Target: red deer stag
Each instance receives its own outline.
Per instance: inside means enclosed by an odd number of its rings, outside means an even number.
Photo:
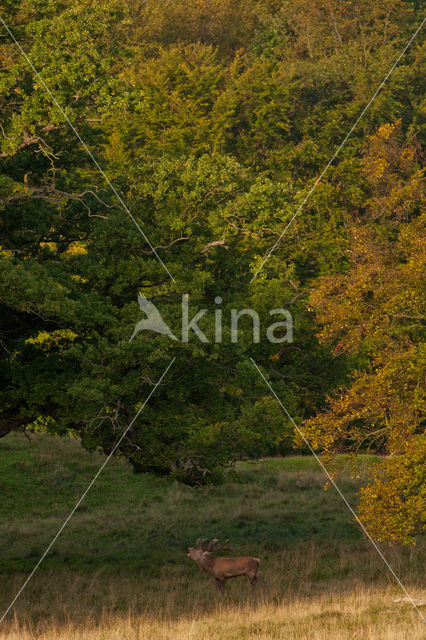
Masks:
[[[215,578],[217,586],[219,592],[224,592],[225,579],[246,575],[253,589],[258,581],[263,582],[261,578],[257,576],[260,564],[260,559],[248,556],[236,557],[212,557],[210,553],[215,553],[232,550],[222,545],[217,547],[218,539],[214,539],[209,542],[205,539],[197,539],[195,547],[189,547],[187,556],[193,559],[200,567],[203,571]]]

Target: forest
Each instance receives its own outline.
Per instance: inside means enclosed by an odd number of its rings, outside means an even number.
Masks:
[[[335,455],[344,456],[350,466],[358,453],[378,455],[380,461],[358,488],[360,518],[376,541],[413,544],[425,526],[426,442],[424,431],[424,271],[426,258],[423,161],[425,54],[422,3],[399,0],[124,0],[4,0],[0,32],[0,284],[1,434],[5,443],[18,432],[40,432],[79,439],[86,450],[122,456],[136,473],[178,482],[184,487],[220,486],[242,461],[315,452],[325,460],[333,478],[340,477]],[[136,323],[145,317],[137,297],[153,303],[177,340],[155,331],[140,331],[130,340]],[[197,324],[208,340],[180,338],[181,296],[189,296],[190,317],[205,309]],[[273,309],[285,309],[292,316],[292,340],[264,338]],[[254,309],[261,321],[261,338],[255,342],[250,317],[241,318],[238,342],[230,340],[231,309]],[[214,341],[219,306],[223,317],[223,340]]]

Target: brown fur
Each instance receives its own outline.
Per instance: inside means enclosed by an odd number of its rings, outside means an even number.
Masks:
[[[188,556],[192,558],[200,567],[205,572],[215,578],[218,590],[222,592],[224,591],[225,580],[231,578],[246,575],[253,589],[258,581],[262,581],[257,575],[260,564],[260,559],[255,557],[245,556],[232,558],[224,557],[215,557],[211,556],[211,552],[198,548],[188,547]]]

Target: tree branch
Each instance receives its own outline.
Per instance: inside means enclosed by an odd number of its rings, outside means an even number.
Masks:
[[[230,248],[225,244],[225,239],[219,239],[221,240],[216,240],[209,243],[202,249],[201,249],[199,253],[202,254],[206,253],[211,248],[217,246],[224,246],[226,250]]]

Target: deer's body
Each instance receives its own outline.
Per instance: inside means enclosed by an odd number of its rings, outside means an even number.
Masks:
[[[214,557],[210,555],[214,545],[205,547],[197,540],[197,547],[188,549],[188,556],[192,558],[200,567],[205,572],[213,577],[216,581],[217,587],[219,591],[224,591],[225,580],[231,578],[242,576],[246,576],[253,588],[260,579],[257,575],[261,559],[249,556],[235,557]]]

